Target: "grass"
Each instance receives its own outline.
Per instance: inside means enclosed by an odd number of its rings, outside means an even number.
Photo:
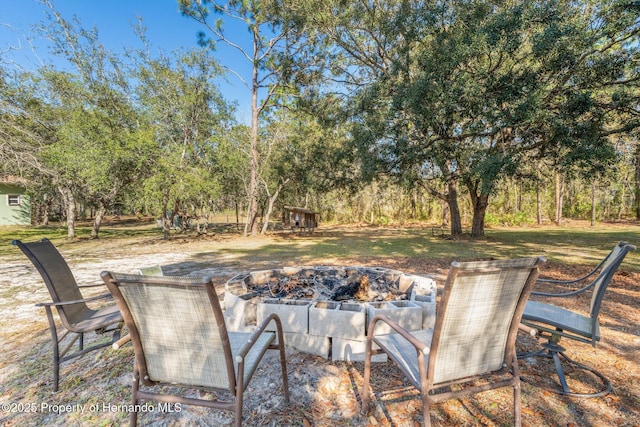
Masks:
[[[46,237],[50,240],[57,246],[70,243],[67,237],[67,228],[60,226],[35,226],[29,227],[7,226],[0,226],[0,256],[8,254],[11,249],[10,245],[13,240],[31,241],[38,240]],[[143,228],[141,227],[130,228],[122,227],[109,227],[101,228],[99,236],[99,241],[141,237],[139,238],[160,235],[155,229],[148,226]],[[90,240],[91,232],[91,228],[84,226],[76,227],[76,241],[83,241]]]
[[[593,228],[584,223],[574,223],[568,226],[489,228],[483,238],[472,238],[466,235],[453,240],[447,236],[433,235],[431,225],[385,227],[322,226],[313,234],[292,234],[287,231],[273,233],[264,238],[236,239],[238,232],[224,232],[202,237],[188,233],[172,234],[171,240],[181,239],[188,243],[206,244],[208,238],[214,242],[205,250],[209,257],[211,252],[239,257],[251,257],[257,259],[295,259],[299,262],[350,257],[419,258],[462,260],[544,255],[549,261],[577,265],[594,265],[608,253],[616,242],[623,240],[640,246],[640,223],[614,224],[599,224]],[[134,221],[126,221],[101,227],[100,240],[90,240],[90,225],[79,225],[76,230],[77,239],[70,241],[66,238],[66,227],[60,226],[16,227],[0,227],[0,256],[18,255],[18,251],[10,244],[13,239],[31,241],[47,237],[57,246],[80,251],[89,246],[105,244],[133,244],[137,243],[162,244],[162,232],[153,224]],[[640,252],[631,252],[625,261],[625,268],[640,272]]]
[[[243,239],[234,227],[219,226],[209,235],[199,236],[189,233],[173,234],[166,242],[154,223],[131,221],[110,222],[102,227],[100,240],[90,240],[90,226],[81,223],[77,230],[78,239],[66,240],[66,227],[0,227],[0,255],[11,277],[0,280],[6,290],[0,292],[0,309],[6,317],[0,320],[5,357],[0,363],[0,396],[8,402],[100,405],[105,402],[122,404],[129,402],[133,350],[128,345],[118,350],[90,354],[64,365],[59,394],[51,394],[51,352],[45,317],[33,305],[45,292],[32,269],[22,269],[28,262],[19,250],[9,243],[14,239],[32,241],[46,236],[52,240],[83,278],[97,279],[100,269],[120,265],[131,271],[145,263],[160,262],[174,274],[186,274],[207,269],[224,271],[229,277],[235,272],[285,265],[378,265],[414,273],[429,272],[429,268],[446,269],[450,261],[542,255],[549,259],[548,272],[568,277],[569,273],[587,271],[594,266],[621,240],[640,246],[640,223],[602,224],[590,228],[587,223],[572,223],[564,227],[495,227],[486,229],[486,237],[478,239],[433,235],[429,224],[381,227],[322,225],[313,234],[271,233],[266,236]],[[581,401],[552,395],[527,383],[523,385],[524,420],[536,420],[530,425],[603,425],[600,420],[611,425],[638,426],[638,381],[632,373],[637,371],[639,335],[637,327],[640,250],[629,254],[625,260],[615,288],[611,289],[602,320],[607,336],[595,351],[589,346],[572,346],[572,353],[577,359],[595,363],[614,380],[615,393],[604,399]],[[316,426],[363,425],[362,418],[349,412],[352,406],[357,409],[357,397],[362,365],[351,368],[296,354],[290,361],[290,380],[300,391],[301,399],[288,408],[263,414],[246,411],[252,421],[268,419],[269,423],[252,425],[300,425],[301,420],[313,419]],[[487,418],[497,425],[510,425],[510,393],[489,393],[484,397],[440,405],[433,416],[443,425],[472,423]],[[102,411],[82,414],[0,414],[0,425],[119,425],[126,423],[127,413],[107,413]],[[181,414],[153,414],[143,417],[143,423],[157,425],[186,424],[212,414],[190,407]],[[327,375],[335,385],[337,374],[350,387],[333,403],[309,385],[309,372],[316,372],[318,382]],[[386,404],[387,418],[402,426],[409,419],[415,420],[419,405],[412,403]],[[377,370],[376,381],[390,381]],[[252,407],[264,409],[258,398]]]

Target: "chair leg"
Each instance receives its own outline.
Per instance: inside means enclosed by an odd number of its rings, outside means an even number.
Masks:
[[[422,402],[423,420],[423,424],[425,427],[429,427],[431,426],[430,417],[430,405],[429,401],[428,396],[423,393],[422,394]]]
[[[549,350],[549,353],[553,358],[556,371],[562,390],[564,394],[570,393],[570,391],[562,365],[560,359],[559,355],[565,348],[559,347],[563,350],[559,351],[553,351]]]
[[[364,374],[362,394],[362,401],[361,414],[366,416],[368,411],[369,399],[370,378],[371,362],[371,348],[367,342],[367,348],[365,356],[365,361]]]
[[[58,336],[56,327],[52,312],[51,307],[45,305],[45,309],[47,317],[52,341],[53,347],[53,372],[54,376],[53,381],[53,393],[57,392],[59,388],[59,378],[60,356]]]
[[[558,344],[557,340],[551,339],[542,345],[543,349],[532,353],[523,354],[518,358],[539,357],[553,359],[556,372],[561,388],[547,388],[548,390],[559,394],[576,397],[591,398],[604,396],[610,393],[612,389],[612,384],[605,376],[596,370],[590,367],[575,361],[570,358],[564,353],[566,349]],[[572,392],[566,379],[565,370],[562,363],[561,357],[571,366],[577,369],[591,373],[600,379],[602,386],[599,391],[592,393],[576,393]]]
[[[288,376],[286,362],[286,358],[284,344],[282,341],[279,344],[279,351],[281,367],[283,381],[284,395],[285,403],[288,405],[290,402],[290,398],[288,380]]]
[[[235,427],[242,427],[243,415],[243,399],[244,385],[242,380],[236,386],[235,410],[234,408],[235,415]]]
[[[558,354],[570,364],[576,368],[585,371],[590,372],[594,375],[599,378],[603,386],[600,391],[593,393],[574,393],[569,391],[562,393],[569,396],[591,398],[596,397],[600,397],[604,396],[608,394],[612,391],[612,385],[611,381],[598,371],[586,365],[580,363],[568,357],[563,351]]]
[[[522,423],[521,410],[521,388],[519,372],[518,361],[517,355],[514,355],[512,366],[512,373],[514,377],[513,395],[514,399],[514,426],[520,427]]]
[[[137,427],[137,417],[138,413],[135,409],[138,402],[138,396],[140,376],[137,368],[137,364],[134,360],[134,368],[132,390],[132,402],[134,410],[130,413],[130,427]]]

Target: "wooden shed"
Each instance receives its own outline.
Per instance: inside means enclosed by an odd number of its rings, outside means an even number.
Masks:
[[[286,227],[290,227],[292,231],[300,230],[304,231],[313,232],[318,225],[318,219],[319,213],[305,208],[285,206],[285,212],[283,215],[283,225]]]

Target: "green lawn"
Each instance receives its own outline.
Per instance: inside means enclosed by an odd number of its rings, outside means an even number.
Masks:
[[[595,227],[581,226],[565,226],[493,228],[487,229],[485,238],[473,239],[468,236],[453,239],[440,235],[433,235],[431,226],[415,227],[374,227],[322,226],[310,235],[279,232],[257,239],[244,239],[238,233],[220,232],[205,238],[186,233],[172,236],[172,240],[203,245],[210,241],[208,252],[251,256],[257,259],[293,259],[317,261],[326,258],[355,257],[410,257],[427,257],[432,259],[461,260],[543,255],[550,261],[565,264],[594,265],[608,253],[618,241],[624,240],[640,246],[640,224],[599,224]],[[33,227],[0,227],[0,256],[16,255],[17,251],[10,244],[13,239],[29,241],[47,237],[57,245],[79,250],[106,243],[141,241],[157,243],[162,241],[161,231],[152,224],[125,223],[121,225],[102,227],[99,240],[90,240],[90,227],[77,227],[78,240],[71,242],[66,239],[66,228],[61,226]],[[624,262],[625,268],[640,272],[640,250],[631,253]]]

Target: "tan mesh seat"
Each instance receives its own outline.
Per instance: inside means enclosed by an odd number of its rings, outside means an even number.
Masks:
[[[135,352],[133,395],[134,405],[143,398],[171,403],[181,403],[235,411],[235,425],[242,425],[242,409],[243,395],[259,363],[267,350],[278,350],[280,354],[284,399],[287,404],[289,397],[283,337],[280,321],[276,315],[269,316],[254,333],[228,332],[225,325],[223,313],[212,280],[205,278],[130,275],[105,272],[101,276],[113,295],[124,317]],[[230,398],[223,401],[188,398],[181,395],[168,395],[140,388],[140,381],[145,386],[170,385],[188,389],[193,388],[227,392]],[[270,322],[276,323],[276,332],[264,331]],[[137,425],[137,414],[134,410],[131,414],[131,425]]]
[[[363,396],[363,413],[367,411],[370,397],[369,382],[371,371],[371,356],[376,353],[386,353],[407,377],[411,384],[421,392],[424,425],[430,426],[430,406],[434,403],[492,389],[510,386],[514,391],[514,425],[521,425],[520,387],[515,343],[521,316],[532,286],[538,274],[538,268],[544,262],[544,258],[522,258],[522,259],[460,263],[455,262],[451,265],[437,313],[434,330],[408,331],[384,315],[376,315],[368,325]],[[378,336],[373,333],[378,322],[388,323],[396,333]],[[473,381],[483,377],[488,378],[487,382],[477,386]],[[452,384],[459,384],[460,390],[448,390]],[[374,342],[381,349],[373,351]]]

